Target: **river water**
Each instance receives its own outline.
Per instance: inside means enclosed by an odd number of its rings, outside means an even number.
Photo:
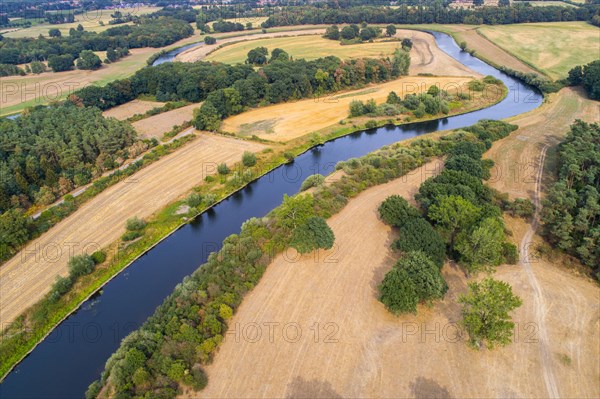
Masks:
[[[280,166],[179,229],[115,277],[98,293],[58,326],[46,339],[9,374],[0,386],[0,398],[11,398],[82,398],[88,385],[100,375],[108,358],[118,347],[122,338],[141,325],[179,282],[205,261],[209,253],[218,250],[223,239],[231,234],[239,232],[242,223],[249,218],[263,216],[281,203],[283,195],[297,193],[305,176],[316,173],[327,174],[333,171],[337,162],[364,155],[386,145],[435,131],[469,126],[481,119],[502,119],[532,110],[542,103],[543,97],[537,91],[506,75],[467,53],[462,52],[450,36],[439,33],[432,33],[441,49],[463,64],[478,72],[500,78],[509,89],[509,94],[504,100],[491,107],[463,115],[399,126],[390,126],[359,132],[325,143],[297,157],[293,163]]]

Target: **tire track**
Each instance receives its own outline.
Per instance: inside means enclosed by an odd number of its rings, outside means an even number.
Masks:
[[[530,284],[534,291],[534,309],[535,319],[539,332],[539,336],[540,352],[542,364],[542,372],[549,398],[560,398],[559,392],[552,367],[552,363],[551,354],[549,348],[549,340],[545,323],[545,315],[547,311],[547,303],[545,299],[541,288],[532,269],[530,260],[529,245],[538,226],[541,205],[540,200],[540,193],[543,174],[543,168],[547,150],[549,146],[545,145],[540,154],[539,164],[535,182],[534,200],[535,210],[533,221],[523,238],[521,242],[522,254],[520,261],[520,265],[524,268]]]

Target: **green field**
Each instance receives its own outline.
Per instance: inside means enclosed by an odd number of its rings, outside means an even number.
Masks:
[[[63,36],[66,36],[71,28],[76,28],[80,23],[86,31],[100,32],[112,27],[121,25],[108,25],[108,21],[112,19],[111,14],[118,10],[124,15],[130,13],[137,16],[150,13],[159,10],[161,7],[135,7],[133,8],[121,8],[113,10],[100,10],[88,11],[82,14],[75,15],[75,23],[57,24],[39,23],[27,28],[10,31],[9,33],[4,34],[5,37],[16,38],[31,37],[35,38],[40,35],[48,36],[48,30],[52,28],[58,28],[61,32]],[[100,25],[100,21],[104,22],[104,26]]]
[[[247,54],[251,49],[262,46],[268,48],[270,53],[274,48],[280,48],[286,51],[294,58],[303,58],[309,60],[332,55],[343,59],[367,57],[377,57],[392,54],[397,47],[401,44],[397,41],[368,43],[348,45],[341,45],[340,42],[327,39],[314,35],[308,36],[285,37],[242,42],[228,45],[210,54],[206,59],[212,61],[217,61],[231,64],[242,63],[246,60]]]
[[[557,22],[555,23],[517,24],[513,25],[483,26],[479,28],[479,32],[506,51],[528,64],[544,73],[554,80],[566,77],[569,70],[575,66],[585,64],[600,58],[600,29],[584,22]]]

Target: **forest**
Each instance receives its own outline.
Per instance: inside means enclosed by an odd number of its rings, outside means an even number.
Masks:
[[[193,124],[200,130],[218,130],[222,119],[241,112],[248,107],[277,103],[320,95],[355,86],[386,81],[407,74],[410,61],[408,52],[398,49],[391,59],[355,59],[343,61],[333,56],[307,61],[303,59],[289,61],[282,50],[275,48],[274,53],[278,50],[276,58],[257,72],[252,73],[244,79],[236,81],[232,87],[218,90],[208,95],[205,102],[195,114]]]
[[[22,212],[33,205],[49,205],[59,196],[66,194],[76,187],[86,184],[106,170],[113,169],[130,156],[130,149],[137,141],[135,131],[127,123],[111,118],[104,118],[97,108],[80,108],[68,103],[64,105],[33,108],[14,120],[4,118],[0,120],[0,205],[0,260],[7,259],[36,232],[37,227]]]
[[[571,127],[564,141],[560,144],[558,152],[558,180],[552,185],[543,204],[542,218],[544,235],[551,244],[580,259],[582,263],[593,269],[596,274],[596,278],[600,279],[600,125],[576,121]]]
[[[479,152],[471,149],[485,148],[486,144],[509,133],[515,126],[495,121],[482,121],[464,131],[457,131],[439,140],[419,139],[408,145],[396,143],[363,157],[338,163],[336,168],[344,171],[347,177],[324,186],[323,180],[310,178],[317,181],[314,193],[284,198],[282,205],[270,212],[265,218],[249,220],[243,224],[240,234],[233,234],[224,240],[221,250],[210,255],[206,263],[185,279],[142,326],[124,339],[119,348],[108,360],[100,379],[91,384],[86,394],[87,399],[96,398],[102,389],[108,386],[114,396],[119,398],[148,397],[172,398],[181,392],[181,385],[197,390],[204,388],[208,380],[202,368],[211,361],[227,330],[227,323],[241,303],[244,296],[257,284],[268,265],[275,255],[291,245],[306,249],[325,248],[331,245],[333,237],[329,233],[325,220],[341,210],[351,199],[367,188],[390,181],[422,165],[433,157],[440,156],[450,151],[457,156],[471,153],[476,161]],[[432,247],[430,251],[436,270],[443,254],[439,252],[441,243],[437,243],[437,249]],[[466,187],[464,191],[483,189]],[[485,203],[477,202],[483,210]]]
[[[583,66],[577,66],[570,70],[568,75],[567,82],[572,86],[576,86],[580,85],[584,87],[589,97],[595,100],[600,100],[600,59]]]
[[[473,9],[444,7],[442,3],[432,3],[428,5],[410,6],[403,4],[397,8],[364,6],[341,9],[309,6],[299,7],[286,7],[282,12],[274,13],[261,25],[265,28],[280,26],[311,24],[359,24],[364,22],[375,24],[423,24],[428,23],[451,24],[504,24],[534,22],[576,21],[574,20],[589,21],[598,11],[598,5],[592,5],[577,7],[564,7],[554,6],[534,7],[527,5],[519,5],[500,7],[485,7]]]
[[[0,37],[0,64],[21,64],[36,61],[46,61],[51,56],[69,55],[76,59],[83,50],[100,51],[105,51],[109,48],[123,48],[162,47],[192,35],[194,30],[189,24],[182,20],[167,17],[151,18],[141,18],[139,24],[115,26],[99,33],[82,30],[71,29],[69,36],[28,38],[12,38]]]

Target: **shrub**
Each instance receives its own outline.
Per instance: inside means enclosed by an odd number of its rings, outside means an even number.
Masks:
[[[485,84],[481,81],[477,80],[473,80],[468,83],[468,86],[469,90],[476,91],[483,91],[485,87]]]
[[[421,215],[416,208],[412,207],[404,198],[398,195],[392,195],[382,202],[379,208],[379,213],[382,220],[387,224],[395,227],[399,227],[405,224],[408,219],[421,217]]]
[[[257,158],[255,154],[251,152],[247,151],[246,150],[243,154],[242,159],[243,165],[247,167],[251,167],[257,164]]]
[[[519,260],[519,255],[517,246],[514,244],[509,242],[505,242],[501,244],[503,245],[501,250],[504,263],[511,264],[517,264]]]
[[[309,176],[303,181],[300,191],[304,191],[312,187],[314,187],[319,186],[323,184],[325,180],[324,176],[320,174],[314,174]]]
[[[386,307],[389,311],[395,314],[408,313],[416,313],[417,306],[419,299],[415,286],[405,269],[394,267],[391,271],[387,273],[379,287],[379,299]]]
[[[209,36],[206,36],[204,39],[205,44],[210,45],[212,45],[216,43],[217,41],[217,39],[213,37]]]
[[[189,195],[186,201],[189,206],[193,208],[194,208],[200,205],[202,201],[202,197],[198,194],[197,193],[193,193]]]
[[[142,236],[144,232],[140,231],[128,231],[121,236],[122,241],[126,241],[125,242],[134,240],[135,239]]]
[[[126,229],[129,231],[138,231],[143,229],[146,227],[147,223],[145,220],[136,216],[127,220],[126,225]]]
[[[217,170],[220,175],[226,175],[230,173],[230,169],[229,168],[225,163],[222,163],[218,165]]]
[[[518,198],[508,205],[508,208],[513,216],[525,218],[529,218],[532,217],[535,211],[535,207],[531,200],[522,198]]]
[[[439,270],[429,257],[420,251],[410,251],[396,263],[395,267],[406,270],[408,276],[414,284],[415,291],[420,301],[427,301],[442,298],[448,289],[448,287]]]
[[[56,299],[61,296],[68,292],[71,288],[73,284],[73,279],[69,276],[65,277],[57,276],[56,280],[52,287],[51,292],[56,294],[57,298]]]
[[[307,219],[306,223],[296,228],[293,233],[290,245],[300,253],[308,253],[320,248],[329,249],[333,246],[335,238],[333,232],[322,217],[314,216]]]
[[[105,252],[103,251],[95,251],[91,256],[91,258],[96,265],[101,264],[105,261],[107,256]]]
[[[75,256],[70,258],[68,262],[69,274],[73,280],[79,277],[89,274],[93,271],[95,267],[95,263],[92,257],[86,254]]]
[[[206,206],[210,206],[217,202],[217,197],[216,195],[212,193],[209,193],[204,196],[204,202]]]
[[[366,129],[372,129],[377,128],[378,125],[376,121],[374,120],[368,120],[365,125]]]
[[[295,158],[293,153],[289,152],[284,152],[283,156],[289,161],[295,160],[293,159]]]
[[[433,85],[431,86],[430,86],[427,92],[427,94],[428,94],[435,97],[439,95],[440,94],[440,90],[437,86]]]

